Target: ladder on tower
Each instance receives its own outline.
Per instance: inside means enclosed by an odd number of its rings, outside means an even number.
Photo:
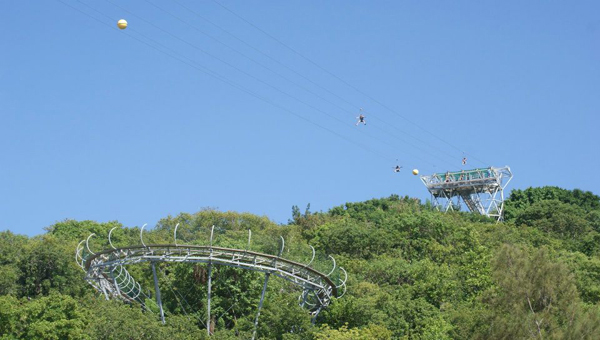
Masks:
[[[477,212],[481,214],[485,214],[485,210],[477,196],[474,200],[472,195],[468,193],[464,193],[460,195],[463,200],[471,212]]]

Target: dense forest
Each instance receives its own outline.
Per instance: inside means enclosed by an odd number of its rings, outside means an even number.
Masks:
[[[440,213],[432,210],[429,204],[407,197],[393,196],[335,207],[326,212],[312,212],[293,207],[290,222],[281,225],[255,215],[206,209],[197,213],[166,217],[147,233],[148,242],[172,242],[173,226],[180,224],[182,241],[202,243],[211,224],[222,234],[241,235],[250,228],[259,240],[275,240],[281,235],[290,243],[315,247],[320,255],[332,254],[349,275],[347,295],[333,301],[312,324],[310,315],[298,305],[298,293],[287,281],[275,278],[269,284],[258,328],[258,337],[262,339],[366,339],[600,339],[600,197],[588,192],[549,187],[513,190],[506,204],[505,222],[499,223],[485,217],[465,212]],[[167,318],[163,326],[149,300],[146,308],[113,300],[107,301],[85,281],[85,273],[75,262],[76,245],[91,233],[96,233],[94,249],[107,249],[106,237],[110,228],[119,227],[114,242],[124,245],[139,245],[140,227],[123,226],[117,222],[104,223],[66,220],[47,227],[45,234],[30,238],[8,231],[0,232],[0,339],[205,339],[206,266],[199,264],[161,264],[158,269]],[[212,274],[214,299],[211,316],[215,331],[211,339],[249,339],[264,278],[261,274],[228,267],[216,267]],[[130,266],[131,275],[147,289],[154,287],[148,263]]]

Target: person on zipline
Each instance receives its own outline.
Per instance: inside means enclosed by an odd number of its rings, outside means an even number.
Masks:
[[[356,124],[354,125],[358,126],[360,123],[364,123],[362,124],[366,125],[365,118],[365,116],[361,114],[357,117],[358,120]]]
[[[360,112],[361,112],[357,118],[358,120],[356,124],[354,125],[357,126],[361,123],[364,123],[362,124],[366,125],[365,117],[362,113],[363,109],[361,108],[360,107]]]
[[[401,171],[402,167],[402,166],[397,165],[394,169],[394,172],[399,173]]]

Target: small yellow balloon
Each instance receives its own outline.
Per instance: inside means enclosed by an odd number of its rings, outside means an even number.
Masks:
[[[413,175],[418,175],[419,174],[419,170],[417,169],[413,169],[412,171]]]
[[[127,21],[123,19],[120,19],[117,23],[118,28],[121,29],[125,29],[127,26]]]

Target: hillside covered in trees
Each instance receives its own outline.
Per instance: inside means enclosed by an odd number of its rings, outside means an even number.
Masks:
[[[471,213],[459,212],[444,214],[431,210],[429,205],[407,197],[394,196],[335,207],[326,212],[311,213],[294,207],[288,224],[278,225],[266,218],[249,214],[209,210],[163,218],[147,235],[150,242],[172,242],[173,227],[180,222],[182,240],[201,240],[206,238],[207,227],[214,225],[218,233],[241,234],[249,229],[266,239],[275,239],[282,235],[289,242],[314,246],[322,254],[332,254],[349,273],[347,294],[321,313],[313,326],[307,312],[298,306],[298,294],[283,279],[270,280],[258,330],[260,339],[354,339],[600,339],[600,197],[584,191],[545,187],[512,191],[506,206],[506,222],[500,223]],[[161,323],[152,307],[144,311],[139,305],[105,300],[84,280],[85,274],[74,262],[77,243],[93,232],[97,235],[95,247],[101,247],[110,229],[121,226],[116,242],[125,245],[139,245],[139,227],[122,226],[118,222],[102,223],[66,220],[47,227],[45,234],[30,238],[8,231],[0,233],[0,339],[205,339],[206,266],[198,264],[161,264],[159,268],[161,289],[167,313],[166,324]],[[218,267],[213,272],[213,322],[216,330],[211,339],[249,339],[264,277],[259,273]],[[146,288],[154,287],[148,263],[130,266],[130,273]]]

